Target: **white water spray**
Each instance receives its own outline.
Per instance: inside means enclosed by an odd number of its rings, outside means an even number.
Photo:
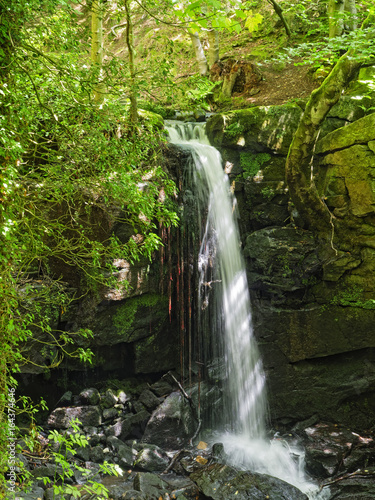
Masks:
[[[196,187],[200,197],[204,192],[208,199],[208,213],[198,259],[200,278],[199,291],[202,309],[207,306],[208,296],[201,292],[206,287],[213,288],[216,282],[221,282],[218,309],[218,321],[220,332],[214,333],[223,337],[225,353],[227,383],[223,416],[225,432],[215,436],[215,441],[223,443],[229,462],[238,467],[272,475],[293,484],[303,491],[311,498],[324,498],[317,495],[317,487],[305,481],[302,469],[303,455],[301,451],[288,449],[279,441],[268,442],[265,437],[266,411],[265,377],[256,342],[252,330],[250,300],[245,267],[241,251],[239,232],[234,214],[235,208],[235,200],[231,192],[228,176],[223,171],[220,153],[210,145],[204,131],[204,124],[175,122],[165,122],[172,143],[181,145],[191,151],[199,181]],[[208,271],[212,266],[211,281],[207,281]]]

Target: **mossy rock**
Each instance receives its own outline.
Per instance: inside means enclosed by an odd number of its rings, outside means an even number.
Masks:
[[[142,121],[144,121],[146,125],[150,128],[159,130],[163,129],[164,125],[164,121],[163,117],[159,114],[155,113],[151,111],[139,109],[138,113]]]
[[[97,314],[91,327],[94,332],[95,345],[113,345],[121,343],[131,343],[150,336],[152,332],[154,333],[158,331],[168,316],[168,298],[157,294],[144,294],[144,295],[133,297],[122,301],[118,304],[111,305],[107,307],[101,312]]]
[[[347,202],[348,208],[355,217],[362,217],[375,213],[375,153],[365,144],[357,144],[343,149],[339,149],[324,157],[319,166],[328,168],[322,194],[325,196],[328,190],[328,196],[343,196],[347,198]],[[332,186],[336,184],[339,179],[345,182],[345,191],[335,192]],[[338,207],[339,211],[335,210],[333,212],[335,216],[342,217],[347,213],[340,211],[342,207]],[[343,139],[338,138],[340,144],[344,144]],[[375,129],[370,133],[375,136]],[[365,141],[366,141],[365,135],[367,132],[363,131]],[[375,127],[375,113],[373,123]]]
[[[316,144],[316,154],[322,154],[327,153],[359,144],[363,145],[375,140],[375,113],[365,116],[346,126],[338,129],[328,134]]]
[[[207,121],[206,131],[210,141],[215,147],[227,147],[251,149],[254,151],[263,151],[267,150],[279,154],[287,154],[294,133],[297,128],[302,111],[298,105],[294,104],[284,104],[286,105],[266,106],[256,107],[228,112],[215,115]]]
[[[353,122],[361,118],[365,115],[366,109],[366,104],[369,104],[369,99],[366,99],[363,95],[362,97],[352,96],[342,96],[339,100],[330,110],[327,117],[332,118],[332,117],[349,122]]]

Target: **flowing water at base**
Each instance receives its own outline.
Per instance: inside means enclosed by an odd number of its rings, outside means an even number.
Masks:
[[[209,326],[212,348],[211,356],[225,360],[222,377],[224,389],[223,408],[217,421],[212,423],[217,432],[210,441],[223,443],[229,463],[238,467],[275,476],[294,485],[307,494],[310,499],[329,499],[329,492],[319,493],[317,486],[306,481],[303,471],[303,452],[286,447],[277,440],[267,441],[265,432],[267,416],[266,405],[265,376],[252,328],[250,298],[236,217],[236,201],[231,191],[228,177],[223,170],[221,157],[218,151],[209,144],[203,124],[166,121],[166,126],[171,142],[189,150],[193,159],[194,171],[189,173],[193,181],[197,203],[205,199],[198,212],[202,212],[200,248],[198,259],[199,281],[198,291],[200,304],[198,314],[207,309],[210,318]],[[207,324],[201,322],[199,328],[207,328]]]

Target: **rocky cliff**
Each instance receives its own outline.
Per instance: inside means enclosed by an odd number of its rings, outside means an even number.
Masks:
[[[372,100],[344,95],[327,117],[312,156],[312,178],[332,215],[332,234],[325,242],[317,235],[300,228],[298,215],[289,198],[284,178],[284,167],[289,145],[302,111],[299,104],[246,109],[213,116],[206,125],[211,142],[222,151],[225,167],[231,178],[239,202],[240,222],[253,304],[254,327],[266,367],[271,417],[276,421],[287,424],[300,420],[317,419],[334,421],[365,428],[372,425],[375,413],[373,397],[375,380],[375,236],[375,147],[375,114],[365,110]],[[344,219],[347,229],[335,232],[336,225]]]

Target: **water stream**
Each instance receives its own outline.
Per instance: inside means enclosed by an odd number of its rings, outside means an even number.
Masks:
[[[286,448],[279,440],[266,440],[267,409],[264,371],[252,328],[250,299],[236,216],[236,201],[232,193],[228,177],[223,169],[220,153],[210,145],[205,134],[204,124],[167,121],[166,126],[171,142],[191,151],[195,171],[189,174],[194,178],[194,188],[197,203],[205,199],[201,225],[200,248],[198,258],[199,284],[199,305],[198,312],[210,307],[210,337],[213,344],[211,355],[225,361],[221,368],[224,385],[224,398],[222,411],[212,425],[216,431],[211,439],[215,442],[223,442],[230,463],[236,466],[272,475],[295,485],[311,498],[324,498],[317,495],[318,488],[305,480],[303,469],[303,454],[301,450]]]

